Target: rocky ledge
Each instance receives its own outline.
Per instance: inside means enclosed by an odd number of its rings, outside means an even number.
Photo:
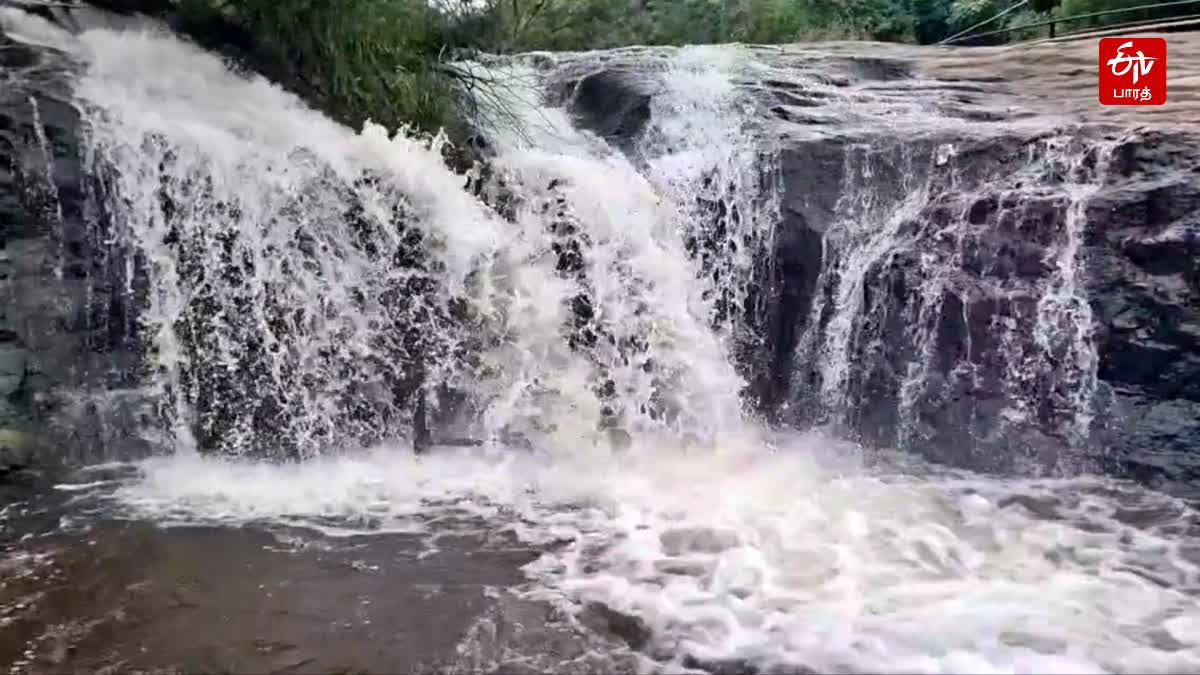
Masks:
[[[1181,484],[1200,472],[1200,132],[1184,121],[1193,104],[1187,77],[1180,83],[1180,102],[1154,113],[1150,129],[1126,112],[1084,105],[1077,86],[1066,87],[1062,105],[1050,110],[1040,92],[1088,77],[1078,45],[998,67],[998,50],[933,50],[879,45],[834,44],[749,49],[759,66],[742,84],[761,112],[761,125],[778,159],[782,215],[768,266],[769,303],[747,323],[764,328],[762,351],[744,365],[764,414],[786,426],[831,425],[869,444],[912,448],[941,461],[976,468],[1041,472],[1083,467]],[[647,73],[648,55],[633,52],[561,65],[562,89],[579,122],[627,149],[648,121],[656,89]],[[1200,40],[1180,35],[1183,74]]]
[[[871,444],[913,448],[954,464],[1005,470],[1045,470],[1071,463],[1169,480],[1192,479],[1200,449],[1200,269],[1197,265],[1200,194],[1200,137],[1186,119],[1194,108],[1195,37],[1172,36],[1172,102],[1146,118],[1085,105],[1081,81],[1090,81],[1082,47],[1016,52],[989,49],[945,51],[858,43],[746,49],[757,66],[742,84],[759,111],[759,125],[776,160],[781,215],[763,280],[767,301],[746,322],[762,332],[761,346],[744,360],[753,398],[767,417],[782,425],[828,424]],[[79,120],[66,88],[74,63],[51,49],[33,49],[0,37],[0,292],[4,300],[0,335],[0,472],[33,462],[32,430],[55,441],[57,458],[116,445],[138,448],[140,420],[154,412],[135,390],[142,363],[134,294],[111,292],[125,279],[105,262],[122,256],[104,248],[104,214],[88,212],[88,195],[104,187],[84,178],[77,144]],[[555,60],[560,94],[585,125],[628,151],[652,112],[654,71],[670,50],[631,49]],[[253,45],[214,29],[207,36],[220,48],[271,74],[271,64],[255,64]],[[59,12],[56,21],[96,21],[85,14]],[[1050,110],[1045,93],[1063,90],[1062,104]]]

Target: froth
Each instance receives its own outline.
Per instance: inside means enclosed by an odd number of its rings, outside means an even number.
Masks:
[[[1178,537],[1195,526],[1195,512],[1170,498],[1100,479],[1061,481],[1008,481],[876,461],[852,462],[826,438],[812,436],[784,439],[773,452],[756,446],[712,448],[638,447],[620,457],[591,453],[553,459],[507,450],[440,451],[418,459],[397,448],[288,466],[183,458],[153,460],[140,466],[144,477],[113,494],[121,507],[158,520],[235,524],[254,521],[314,527],[335,534],[407,531],[435,536],[446,514],[471,515],[487,528],[509,530],[529,543],[572,542],[551,548],[529,568],[531,596],[577,607],[596,601],[644,620],[654,636],[648,652],[663,664],[740,662],[768,667],[800,666],[824,672],[1185,672],[1200,667],[1196,562]]]

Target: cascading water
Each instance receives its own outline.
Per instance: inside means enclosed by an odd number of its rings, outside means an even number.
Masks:
[[[37,142],[46,166],[46,183],[45,187],[48,204],[48,208],[53,211],[46,216],[48,221],[53,223],[62,222],[62,208],[57,188],[52,179],[52,165],[53,159],[49,147],[49,142],[42,126],[38,104],[35,98],[30,97],[29,102],[36,131]],[[62,263],[62,250],[63,244],[61,232],[55,234],[57,253],[54,274],[57,279],[61,279],[63,274]]]
[[[719,129],[719,113],[733,108],[736,97],[726,81],[726,100],[687,101],[663,118],[677,120],[681,126],[656,130],[637,154],[651,168],[645,177],[630,160],[595,136],[574,127],[563,109],[542,110],[540,86],[530,68],[520,60],[489,71],[488,78],[501,83],[507,93],[482,113],[485,120],[517,120],[518,135],[492,121],[499,152],[494,164],[517,195],[515,217],[526,237],[556,254],[556,270],[570,291],[556,303],[572,310],[570,336],[564,344],[562,319],[547,325],[515,327],[520,334],[537,336],[560,349],[567,343],[592,365],[571,383],[553,383],[551,392],[571,390],[586,401],[589,389],[600,406],[597,419],[580,414],[580,405],[562,415],[550,414],[544,398],[529,408],[541,423],[570,424],[577,429],[615,425],[636,438],[660,434],[712,443],[746,434],[739,395],[743,385],[729,358],[726,333],[712,330],[713,322],[728,323],[729,305],[742,306],[753,262],[749,248],[767,220],[764,207],[726,201],[761,198],[752,172],[756,146],[731,147],[728,135],[721,139],[696,137],[696,132]],[[678,83],[680,74],[711,82],[717,71],[684,63],[654,74],[656,81]],[[559,370],[538,357],[533,370],[517,379],[543,390]],[[688,231],[696,223],[712,223],[716,209],[735,210],[710,232]],[[696,247],[700,237],[707,238],[703,263]],[[697,192],[707,182],[713,195]],[[506,365],[523,361],[509,354]],[[743,216],[735,215],[739,206],[750,212]],[[725,225],[730,218],[745,225]]]
[[[985,185],[969,174],[979,168],[957,161],[953,145],[926,142],[899,148],[852,145],[846,149],[844,188],[825,247],[815,297],[796,351],[794,373],[812,373],[794,380],[795,394],[819,418],[844,431],[860,430],[870,440],[916,450],[932,441],[933,427],[953,427],[962,434],[952,443],[986,453],[997,453],[985,443],[1023,427],[1040,427],[1061,440],[1063,446],[1084,450],[1093,435],[1098,395],[1098,356],[1092,336],[1093,319],[1082,276],[1085,209],[1090,197],[1101,189],[1113,142],[1091,143],[1055,135],[1029,144],[1027,162],[988,174]],[[922,413],[950,400],[973,400],[977,406],[951,425],[922,418]],[[1029,471],[1059,461],[1067,472],[1077,457],[1058,452],[1056,460],[1021,456],[1035,447],[1000,453]],[[980,416],[999,418],[1001,431],[975,428]],[[988,318],[988,332],[979,336],[970,327],[980,312]],[[1044,256],[1036,259],[1023,237],[1045,248]],[[866,420],[880,411],[896,416],[894,420]]]
[[[764,126],[754,123],[759,111],[748,91],[736,85],[733,77],[747,73],[749,62],[745,54],[721,48],[692,47],[679,52],[659,74],[661,86],[651,103],[649,126],[634,149],[656,189],[677,209],[678,228],[688,254],[700,262],[700,282],[706,286],[705,297],[713,303],[713,324],[739,353],[751,352],[762,336],[756,322],[762,314],[764,267],[770,264],[769,246],[780,215],[774,163],[776,152]]]
[[[139,463],[136,480],[63,486],[80,494],[92,491],[121,516],[187,524],[288,526],[337,535],[421,535],[432,551],[445,527],[508,533],[543,550],[520,592],[574,613],[595,601],[636,619],[649,635],[636,646],[651,670],[781,669],[832,672],[1188,672],[1200,668],[1200,562],[1182,537],[1197,525],[1194,510],[1166,496],[1102,479],[1016,480],[938,469],[906,456],[873,455],[825,436],[768,432],[743,415],[735,351],[753,338],[760,247],[768,246],[779,213],[771,145],[735,83],[754,52],[734,47],[660,52],[649,76],[659,87],[652,123],[628,156],[573,124],[567,110],[541,104],[540,82],[520,60],[491,69],[538,86],[509,88],[501,103],[524,130],[492,128],[494,178],[487,207],[442,162],[437,145],[367,126],[360,135],[338,126],[261,80],[234,76],[215,58],[166,35],[95,30],[72,45],[86,66],[75,92],[86,121],[99,234],[126,266],[123,278],[138,305],[149,365],[144,384],[160,404],[176,452]],[[986,230],[1030,205],[1000,196],[993,208],[934,199],[941,183],[924,181],[939,154],[859,148],[848,154],[839,231],[830,237],[807,349],[818,355],[819,397],[834,410],[848,406],[856,377],[850,369],[898,320],[909,328],[903,399],[911,402],[933,388],[920,356],[941,317],[972,311],[956,292]],[[1047,286],[1014,298],[999,320],[1029,319],[1047,334],[1034,358],[1069,364],[1049,386],[1086,397],[1094,377],[1077,268],[1084,214],[1078,204],[1096,182],[1052,147],[1029,164],[1038,178],[1015,178],[1009,196],[1034,193],[1027,180],[1067,182],[1071,199],[1047,194],[1046,207],[1066,212]],[[452,390],[469,399],[460,423],[485,445],[414,456],[404,442],[421,396],[449,409]],[[952,223],[942,241],[906,266],[917,215]],[[970,344],[1016,369],[1030,366],[1006,348],[1002,332],[990,345]],[[919,300],[890,315],[880,293],[890,282]],[[884,165],[914,177],[882,194],[871,183]],[[225,456],[240,453],[312,457],[307,462],[272,464]],[[624,453],[602,442],[618,428],[630,436]],[[1070,424],[1089,424],[1081,406],[1068,414]],[[496,663],[467,662],[464,670],[486,670]],[[338,453],[364,443],[374,450]]]
[[[135,251],[142,270],[128,270],[127,283],[145,273],[150,290],[142,316],[153,370],[149,384],[158,389],[179,443],[189,447],[188,431],[195,428],[203,446],[235,452],[312,454],[348,443],[373,442],[402,432],[409,424],[408,402],[417,385],[415,367],[435,371],[451,360],[457,336],[447,328],[451,302],[468,294],[465,284],[478,259],[491,254],[503,235],[499,221],[467,196],[452,175],[419,168],[440,161],[436,149],[371,128],[358,137],[301,108],[298,102],[264,83],[230,78],[223,65],[160,37],[93,32],[82,37],[92,59],[76,90],[84,109],[94,173],[106,189],[114,229]],[[177,63],[150,76],[138,63]],[[435,240],[437,255],[425,257],[424,239]],[[450,188],[460,196],[446,200],[434,196]]]
[[[151,289],[143,316],[156,372],[152,379],[179,442],[232,452],[310,454],[347,444],[368,443],[408,433],[417,388],[447,383],[465,392],[483,422],[473,433],[555,437],[563,447],[582,442],[607,424],[636,434],[658,428],[708,439],[734,430],[740,418],[739,384],[721,341],[706,325],[717,295],[733,285],[714,269],[709,291],[696,292],[695,273],[677,232],[696,210],[694,187],[718,166],[712,162],[655,170],[674,201],[665,203],[630,163],[618,154],[564,156],[533,147],[507,146],[492,169],[509,177],[515,211],[510,225],[456,188],[463,205],[423,204],[420,196],[443,188],[413,174],[412,162],[437,162],[437,150],[400,137],[390,141],[375,127],[356,137],[314,116],[282,122],[253,114],[256,108],[294,108],[296,103],[265,85],[228,79],[218,63],[180,79],[135,72],[132,62],[163,49],[162,40],[120,46],[99,31],[84,37],[94,56],[78,89],[87,117],[95,173],[111,193],[108,206],[140,254]],[[585,319],[583,345],[562,340],[568,312]],[[577,264],[564,261],[564,235],[571,240]],[[558,138],[580,135],[567,123],[553,130]],[[526,114],[522,128],[535,128],[542,116]],[[207,92],[208,108],[195,107],[199,91]],[[748,266],[749,253],[734,254],[735,265]],[[460,180],[439,166],[439,181]],[[744,181],[746,176],[720,174],[715,180]],[[744,230],[762,222],[750,213]],[[560,222],[546,222],[552,205]],[[720,247],[736,233],[721,233]],[[167,110],[151,104],[165,97]]]

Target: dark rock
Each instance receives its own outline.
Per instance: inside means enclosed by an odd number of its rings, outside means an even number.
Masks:
[[[154,15],[164,14],[175,11],[180,3],[176,0],[88,0],[88,4],[109,11],[125,14],[138,13]]]
[[[1110,168],[1102,169],[1096,152],[1103,130],[1082,130],[1065,149],[1046,145],[1040,137],[1009,136],[971,142],[947,162],[935,162],[932,139],[873,148],[867,156],[838,139],[812,140],[786,146],[783,154],[785,210],[776,250],[781,277],[772,308],[785,328],[767,335],[776,378],[760,400],[789,402],[788,422],[800,424],[841,419],[844,430],[871,444],[908,446],[940,460],[980,468],[1009,470],[1062,464],[1064,455],[1126,473],[1143,458],[1172,456],[1172,467],[1158,469],[1176,479],[1200,449],[1200,270],[1200,139],[1187,135],[1141,134],[1114,149]],[[876,244],[864,276],[862,305],[854,321],[843,410],[819,398],[820,378],[807,364],[819,362],[828,314],[811,317],[813,297],[833,302],[813,269],[827,277],[840,252],[845,205],[836,200],[850,193],[868,193],[881,210],[857,217],[883,229],[892,209],[917,208],[912,218]],[[1047,323],[1053,345],[1041,345],[1034,329],[1064,254],[1073,196],[1060,184],[1069,176],[1085,185],[1105,181],[1086,203],[1077,285],[1090,301],[1094,322],[1089,330],[1099,364],[1091,427],[1072,430],[1080,418],[1075,397],[1088,374],[1073,371],[1074,348],[1066,344],[1073,326]],[[819,345],[817,351],[796,355],[800,334]],[[924,196],[924,204],[906,198],[911,189]],[[871,162],[866,181],[857,163]],[[788,242],[814,240],[801,248]]]
[[[70,103],[70,84],[76,65],[67,56],[46,48],[21,45],[0,34],[0,60],[15,65],[0,95],[0,403],[0,423],[33,439],[29,447],[64,448],[53,456],[22,451],[22,461],[92,461],[111,458],[109,452],[123,453],[132,447],[139,416],[121,402],[129,397],[106,395],[106,390],[128,386],[140,369],[141,351],[128,305],[115,313],[109,310],[119,301],[112,289],[124,285],[108,276],[108,269],[96,265],[104,238],[101,222],[88,216],[86,180],[79,148],[79,113]],[[84,391],[98,392],[90,402]]]
[[[909,78],[913,75],[911,68],[905,63],[900,61],[882,58],[864,57],[854,57],[847,60],[851,64],[854,75],[863,80],[892,81]]]
[[[1118,163],[1107,187],[1088,205],[1087,216],[1092,229],[1089,244],[1089,289],[1096,318],[1100,357],[1099,376],[1112,392],[1113,421],[1106,429],[1105,445],[1110,453],[1109,460],[1126,466],[1144,464],[1165,478],[1182,480],[1197,476],[1200,441],[1200,137],[1151,133],[1126,142],[1117,148]]]
[[[650,629],[640,618],[619,612],[601,603],[592,602],[585,607],[580,618],[583,624],[595,631],[614,635],[636,650],[642,649],[648,644],[652,636]]]
[[[593,131],[617,147],[628,148],[631,140],[640,134],[650,119],[651,93],[636,71],[617,68],[610,68],[586,75],[575,83],[570,101],[570,108],[580,126]]]

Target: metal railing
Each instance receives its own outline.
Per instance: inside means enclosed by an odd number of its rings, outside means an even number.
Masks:
[[[1094,26],[1070,33],[1055,36],[1055,26],[1081,20],[1144,10],[1153,10],[1186,5],[1196,5],[1200,10],[1200,0],[1175,0],[1100,11],[1061,17],[1056,17],[1014,26],[1010,26],[977,34],[967,34],[976,29],[996,20],[1027,4],[1030,0],[1020,0],[1019,2],[990,18],[937,43],[942,46],[969,40],[979,39],[1026,29],[1049,26],[1049,38],[1064,37],[1095,31],[1118,31],[1128,28],[1145,27],[1149,24],[1169,22],[1174,25],[1191,20],[1200,21],[1200,13],[1131,21],[1105,26]]]

